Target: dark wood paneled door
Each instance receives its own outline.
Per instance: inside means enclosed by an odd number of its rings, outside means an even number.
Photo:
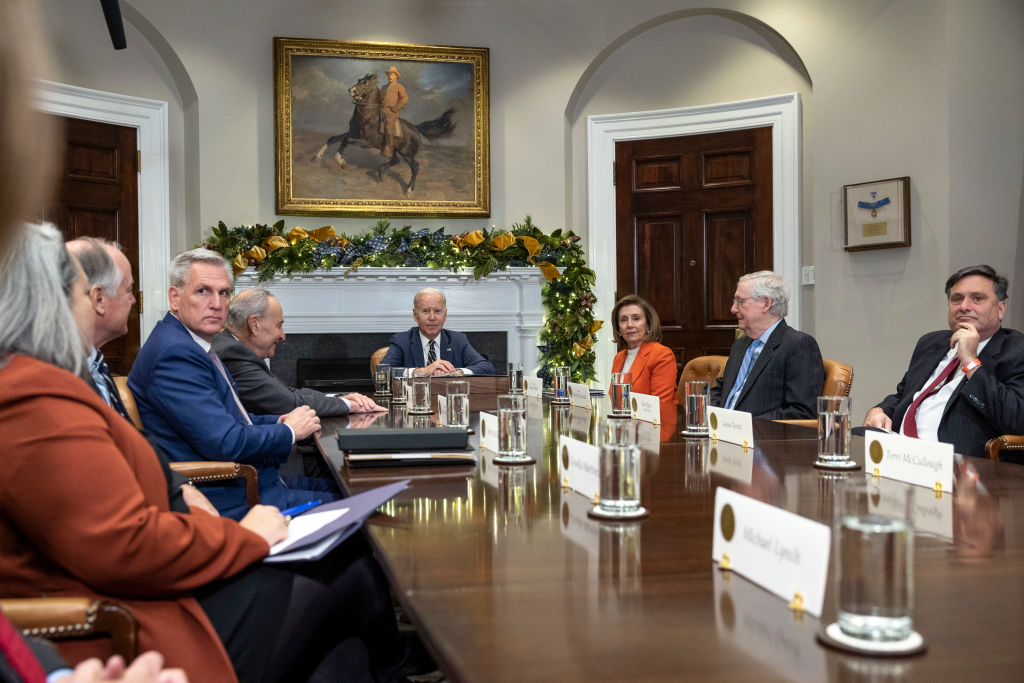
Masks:
[[[65,117],[57,117],[64,129],[66,141],[59,195],[55,203],[47,207],[45,218],[61,228],[67,240],[85,236],[105,238],[119,242],[131,264],[138,300],[139,264],[138,229],[138,180],[137,129]],[[128,332],[124,337],[110,342],[101,349],[114,374],[127,374],[138,352],[140,341],[139,306],[138,302],[129,315]]]
[[[717,133],[616,143],[615,185],[616,201],[617,296],[635,292],[650,302],[660,315],[664,344],[674,351],[680,364],[700,355],[727,354],[735,337],[736,319],[730,312],[736,281],[743,273],[772,268],[772,188],[771,127]]]

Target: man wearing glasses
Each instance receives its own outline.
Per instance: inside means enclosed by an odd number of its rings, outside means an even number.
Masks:
[[[823,362],[816,340],[809,335],[789,327],[784,319],[788,311],[789,289],[783,278],[772,271],[761,271],[740,276],[730,311],[737,317],[739,328],[746,334],[734,342],[723,374],[711,388],[711,406],[750,412],[752,416],[770,419],[813,419],[816,415],[815,403],[823,388],[824,380]]]

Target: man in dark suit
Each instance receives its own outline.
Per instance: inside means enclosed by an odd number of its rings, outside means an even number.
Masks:
[[[283,414],[303,405],[309,406],[321,417],[388,410],[364,395],[352,393],[341,396],[328,395],[312,389],[287,387],[272,373],[264,361],[274,356],[276,345],[285,339],[283,310],[279,301],[265,289],[253,288],[241,292],[234,297],[228,310],[226,329],[214,337],[212,346],[234,380],[238,394],[246,410],[259,414]]]
[[[816,417],[816,399],[821,393],[824,382],[823,362],[816,340],[809,335],[789,327],[784,319],[788,311],[789,290],[782,277],[770,271],[760,271],[742,276],[738,281],[731,310],[745,335],[734,342],[723,374],[711,389],[710,405],[749,412],[755,417],[774,419],[808,419]]]
[[[253,465],[258,469],[260,502],[285,509],[314,499],[333,500],[337,497],[327,481],[295,476],[287,485],[278,472],[278,465],[289,457],[295,441],[307,438],[319,430],[319,419],[311,408],[303,405],[285,414],[252,414],[245,411],[223,364],[210,346],[214,337],[224,326],[232,285],[230,266],[218,253],[203,249],[197,249],[178,255],[170,264],[169,313],[156,325],[136,359],[129,376],[129,385],[136,399],[143,425],[172,461],[188,461],[205,459],[235,461]],[[223,515],[239,518],[248,511],[242,482],[206,488],[206,497]]]
[[[948,330],[933,332],[920,337],[912,355],[909,367],[896,390],[868,412],[864,425],[893,430],[905,435],[953,444],[956,453],[983,457],[985,444],[990,438],[1004,434],[1018,434],[1024,431],[1024,334],[1000,327],[1006,304],[1008,281],[987,264],[963,268],[951,275],[945,285],[948,307]]]
[[[390,347],[381,362],[390,366],[407,368],[405,373],[420,376],[431,376],[481,374],[495,374],[495,367],[472,347],[464,334],[443,329],[447,315],[446,302],[443,293],[433,288],[426,288],[415,294],[413,312],[417,325],[406,332],[401,332],[392,336],[389,341]]]

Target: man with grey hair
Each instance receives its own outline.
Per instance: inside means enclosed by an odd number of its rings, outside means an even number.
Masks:
[[[710,405],[749,412],[754,416],[770,419],[813,419],[816,415],[816,399],[822,392],[824,381],[823,361],[816,341],[813,337],[789,327],[783,317],[788,313],[789,288],[783,278],[772,271],[759,271],[744,275],[739,279],[730,311],[737,317],[739,328],[746,334],[734,342],[723,374],[711,389]]]
[[[305,477],[292,477],[287,485],[278,472],[278,466],[290,456],[294,443],[319,432],[319,420],[312,409],[303,405],[283,414],[250,414],[244,409],[225,367],[211,346],[213,339],[224,327],[233,280],[229,263],[217,253],[206,249],[195,249],[176,256],[170,265],[169,312],[155,327],[137,357],[129,376],[129,385],[137,402],[142,422],[172,461],[208,459],[246,463],[257,467],[260,502],[284,509],[313,500],[332,500],[336,497],[327,481]],[[248,510],[242,482],[206,488],[208,500],[224,515],[240,519]]]
[[[215,336],[211,345],[235,381],[239,397],[247,410],[257,414],[284,413],[303,405],[309,406],[321,417],[345,415],[351,412],[387,411],[370,398],[357,393],[340,396],[328,395],[309,388],[288,388],[270,370],[265,360],[273,358],[277,344],[285,339],[283,310],[279,300],[263,288],[251,288],[238,293],[230,303],[227,316],[226,329]]]
[[[414,297],[413,315],[417,325],[407,331],[394,334],[389,341],[390,347],[381,362],[390,366],[406,368],[406,375],[429,376],[480,374],[495,374],[494,366],[470,345],[465,334],[448,330],[443,327],[447,317],[446,301],[443,293],[433,288],[423,288]]]

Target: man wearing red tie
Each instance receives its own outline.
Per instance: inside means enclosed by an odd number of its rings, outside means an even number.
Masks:
[[[999,435],[1024,432],[1024,334],[1000,327],[1006,305],[1008,281],[987,264],[962,268],[948,278],[945,288],[948,301],[948,323],[952,333],[943,330],[926,334],[918,341],[907,371],[896,390],[868,412],[864,425],[893,430],[905,435],[953,444],[955,452],[983,457],[986,440]]]

